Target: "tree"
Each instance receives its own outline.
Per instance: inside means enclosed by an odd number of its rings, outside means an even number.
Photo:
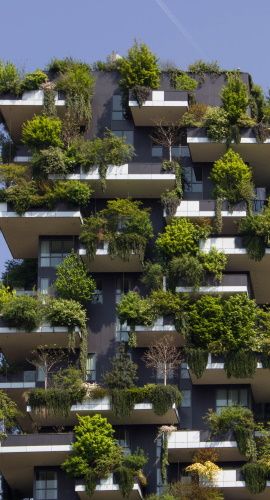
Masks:
[[[121,83],[124,88],[131,89],[137,86],[147,87],[151,89],[155,89],[159,87],[160,71],[158,64],[158,60],[154,54],[150,50],[146,44],[140,44],[135,41],[134,45],[129,49],[127,57],[122,59],[119,68],[121,76]]]
[[[164,232],[159,234],[156,242],[157,248],[161,251],[164,256],[169,258],[189,253],[195,255],[199,252],[199,240],[207,238],[211,229],[209,225],[200,225],[193,223],[187,219],[183,218],[174,218],[166,227]]]
[[[162,121],[156,123],[153,134],[150,138],[152,139],[155,144],[158,144],[168,149],[169,155],[169,161],[172,161],[172,148],[175,144],[179,143],[180,137],[180,130],[179,126],[172,124],[164,126]]]
[[[4,391],[0,390],[0,418],[1,426],[0,435],[0,439],[6,436],[6,431],[13,427],[15,423],[15,419],[19,412],[18,411],[16,403],[9,398],[9,397]]]
[[[62,299],[70,299],[79,301],[81,303],[91,300],[91,299],[96,288],[96,284],[93,278],[88,275],[84,265],[78,256],[73,252],[67,256],[57,268],[56,273],[57,278],[54,284],[57,292]]]
[[[237,121],[246,111],[249,101],[248,90],[246,85],[241,79],[239,72],[232,72],[227,75],[227,85],[222,88],[221,94],[221,98],[224,110],[228,113],[229,120],[232,125],[237,123]]]
[[[2,275],[2,280],[5,286],[9,286],[13,288],[22,288],[28,290],[32,288],[37,285],[37,259],[28,259],[18,260],[12,259],[14,260],[8,260],[5,264],[5,269]]]
[[[63,349],[59,349],[56,344],[53,345],[41,345],[36,348],[38,349],[32,350],[31,357],[28,361],[35,366],[43,371],[44,375],[44,383],[45,391],[48,387],[49,377],[54,367],[62,362],[66,358],[66,354]]]
[[[131,359],[125,348],[125,344],[121,343],[119,346],[116,356],[112,360],[111,366],[112,364],[111,370],[104,375],[103,379],[110,389],[124,389],[134,387],[137,379],[137,371],[138,367]]]
[[[32,119],[25,122],[22,127],[22,142],[27,145],[31,148],[36,149],[42,148],[46,148],[50,146],[61,146],[62,142],[60,136],[62,128],[62,123],[60,119],[56,117],[50,117],[43,115],[35,115]]]
[[[177,370],[180,364],[182,356],[180,350],[176,348],[173,344],[173,340],[172,336],[168,335],[163,338],[150,346],[143,356],[146,366],[151,368],[162,373],[164,386],[167,384],[167,380],[169,373]]]

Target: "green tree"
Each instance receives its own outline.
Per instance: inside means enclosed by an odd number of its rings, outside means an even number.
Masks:
[[[15,424],[15,420],[17,415],[19,414],[16,403],[10,399],[10,398],[4,391],[0,390],[0,420],[3,424],[3,431],[0,432],[0,440],[5,437],[7,431],[12,428]]]
[[[160,78],[160,70],[158,64],[158,60],[156,57],[144,43],[140,44],[135,42],[133,46],[129,49],[127,57],[122,59],[119,67],[121,76],[121,83],[124,88],[131,89],[137,86],[147,87],[151,89],[158,89]]]
[[[187,219],[183,218],[175,218],[166,226],[165,231],[158,236],[156,243],[157,247],[165,257],[170,257],[179,256],[185,254],[191,254],[196,255],[199,250],[199,243],[200,239],[205,239],[210,233],[210,225],[200,225],[193,223]]]
[[[220,338],[226,327],[224,323],[224,317],[222,299],[220,296],[203,295],[190,306],[189,315],[189,340],[194,346],[206,349],[214,342],[219,342]]]
[[[124,389],[134,387],[137,379],[137,372],[138,366],[131,359],[129,355],[126,351],[124,344],[120,344],[116,356],[112,359],[111,366],[111,370],[104,375],[103,379],[106,384],[110,389],[115,390]]]
[[[14,327],[26,329],[26,331],[31,331],[38,327],[42,319],[41,304],[36,298],[27,296],[14,296],[11,300],[3,304],[2,313],[4,321],[6,321],[9,326]]]
[[[141,297],[138,293],[133,291],[129,291],[129,292],[122,296],[121,301],[117,305],[117,312],[120,322],[123,323],[127,322],[127,323],[134,331],[135,325],[151,325],[155,318],[153,311],[151,302],[147,299]]]
[[[22,288],[28,290],[32,289],[33,287],[37,285],[37,259],[28,259],[18,260],[12,259],[14,260],[8,260],[5,264],[5,269],[2,275],[2,279],[5,286],[9,286],[13,288]]]
[[[222,88],[221,94],[221,98],[224,110],[228,113],[229,120],[231,124],[236,124],[238,119],[245,113],[249,102],[248,90],[246,85],[241,79],[239,72],[233,72],[227,74],[227,85]]]
[[[21,79],[20,74],[18,70],[14,64],[10,62],[4,62],[0,60],[0,94],[7,93],[11,93],[16,95],[16,96],[20,94],[21,88]]]
[[[87,272],[84,265],[78,256],[73,252],[67,256],[57,268],[56,273],[57,278],[54,284],[57,292],[61,298],[76,300],[82,303],[91,300],[91,299],[96,288],[96,284],[94,280]]]
[[[55,117],[50,117],[43,115],[35,115],[32,119],[25,122],[22,127],[22,142],[31,148],[35,149],[39,149],[46,148],[50,146],[61,146],[62,144],[61,138],[60,136],[62,128],[62,123],[60,119]]]
[[[26,74],[22,82],[22,90],[26,91],[30,91],[39,89],[42,83],[44,83],[48,80],[48,76],[42,70],[38,69],[37,68],[34,72]]]

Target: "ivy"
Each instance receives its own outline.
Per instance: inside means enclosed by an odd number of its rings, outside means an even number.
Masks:
[[[239,225],[240,233],[243,237],[243,242],[247,249],[247,252],[250,258],[256,261],[260,261],[265,254],[265,250],[269,244],[270,238],[270,207],[268,203],[261,214],[253,215],[249,215],[241,220]]]
[[[226,353],[224,366],[224,370],[225,370],[228,378],[232,377],[241,378],[252,378],[255,374],[257,366],[257,357],[255,353],[250,351],[246,351],[243,349],[233,352],[231,351]]]
[[[195,375],[197,378],[201,378],[206,368],[208,360],[208,350],[204,350],[200,348],[193,348],[189,347],[185,349],[187,362],[190,369]]]
[[[248,489],[253,495],[259,494],[264,491],[266,487],[267,479],[268,474],[266,469],[262,464],[256,463],[248,463],[242,466],[241,471],[244,477],[245,482]]]

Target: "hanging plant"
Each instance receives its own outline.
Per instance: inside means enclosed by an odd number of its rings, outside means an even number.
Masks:
[[[194,348],[188,347],[190,348],[186,348],[186,357],[188,365],[190,369],[195,375],[197,378],[201,378],[206,368],[208,360],[208,351],[200,348]]]
[[[161,202],[164,208],[167,217],[173,217],[176,213],[177,207],[179,206],[180,202],[179,193],[177,189],[173,189],[171,190],[167,189],[164,193],[161,194]]]
[[[267,481],[267,476],[268,476],[266,468],[262,464],[256,463],[248,463],[244,465],[241,469],[247,487],[250,492],[255,495],[260,493],[264,491],[266,487]]]
[[[240,351],[226,353],[225,359],[224,368],[229,379],[232,376],[238,378],[252,378],[255,374],[257,366],[257,357],[255,353],[250,351],[246,351],[243,349],[238,350]]]
[[[216,198],[215,207],[215,211],[214,226],[213,228],[215,233],[220,234],[222,231],[223,224],[222,217],[222,213],[223,199],[219,197]]]

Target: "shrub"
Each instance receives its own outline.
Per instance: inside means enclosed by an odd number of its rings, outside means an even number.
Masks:
[[[255,353],[250,351],[245,351],[244,349],[240,349],[234,352],[230,351],[226,354],[225,358],[224,369],[226,372],[228,379],[232,376],[238,378],[250,378],[254,376],[257,366],[257,357]]]
[[[181,311],[182,307],[182,301],[179,295],[174,293],[170,291],[160,290],[153,290],[149,298],[152,305],[152,309],[155,316],[162,316],[175,315]]]
[[[173,219],[166,227],[164,233],[160,234],[159,235],[156,241],[157,248],[167,257],[172,257],[190,253],[194,254],[198,253],[199,247],[199,240],[202,239],[207,238],[210,232],[210,226],[195,224],[184,218],[179,218],[177,219]]]
[[[31,165],[33,169],[33,173],[38,176],[43,174],[47,175],[52,174],[65,175],[69,173],[73,165],[73,161],[64,150],[59,147],[50,146],[48,149],[44,149],[40,151],[33,154],[31,162]]]
[[[7,287],[5,283],[1,283],[0,286],[0,312],[2,312],[2,309],[4,305],[14,298],[15,294],[10,288],[8,285]]]
[[[214,276],[217,281],[221,281],[222,277],[222,274],[226,266],[228,258],[227,257],[222,251],[219,251],[215,248],[211,248],[211,249],[208,254],[204,253],[200,253],[200,258],[203,267],[206,272],[211,274],[214,275]]]
[[[33,288],[37,283],[37,259],[25,259],[21,260],[8,260],[5,264],[5,269],[2,275],[2,279],[5,286],[9,286],[12,288],[22,288],[28,290]]]
[[[85,327],[86,319],[86,314],[84,310],[81,305],[77,301],[73,300],[61,299],[52,299],[48,304],[46,310],[46,319],[54,326],[66,326],[70,330],[74,330],[75,327],[81,328],[81,329]]]
[[[3,306],[2,313],[4,321],[12,327],[26,329],[26,331],[31,331],[38,327],[42,318],[41,309],[41,305],[35,298],[27,296],[14,296],[10,301],[6,302]]]
[[[185,349],[186,355],[186,359],[190,370],[194,373],[197,378],[201,378],[207,366],[208,358],[208,350],[203,349],[198,347],[194,348],[188,347]]]
[[[217,142],[221,142],[227,138],[229,134],[229,119],[228,114],[223,108],[217,107],[208,107],[204,117],[204,121],[203,125],[205,126],[208,138],[213,141]]]
[[[179,406],[182,398],[179,389],[175,386],[158,384],[160,385],[151,385],[145,386],[146,398],[150,401],[153,406],[153,409],[156,415],[164,415],[168,410],[172,408],[173,405]]]
[[[18,70],[14,64],[10,62],[4,62],[0,60],[0,94],[11,93],[17,96],[20,94],[21,88],[21,78]]]
[[[164,272],[162,267],[159,263],[155,263],[149,262],[145,264],[144,268],[144,272],[143,276],[141,280],[142,282],[149,291],[162,289],[163,285],[163,280]]]
[[[218,75],[220,75],[223,71],[220,67],[217,61],[208,62],[201,60],[196,60],[194,63],[188,66],[188,71],[192,73],[201,75],[206,73],[210,73]]]
[[[231,124],[235,124],[240,117],[245,114],[249,101],[248,90],[246,85],[241,79],[239,72],[232,72],[227,75],[227,85],[222,88],[221,95],[222,104],[224,109],[227,113]]]
[[[35,181],[28,181],[24,179],[21,179],[18,184],[15,184],[6,189],[5,193],[6,201],[12,204],[15,210],[18,215],[22,215],[33,206],[38,205],[43,201],[38,195],[37,188]]]
[[[255,495],[260,493],[264,491],[266,487],[267,481],[267,476],[268,476],[266,468],[262,464],[256,463],[248,463],[242,466],[241,471],[244,477],[245,482],[248,489],[251,493]]]
[[[139,85],[135,85],[132,90],[131,97],[136,100],[140,108],[143,105],[148,98],[150,93],[150,88],[145,86]]]
[[[203,267],[197,256],[187,254],[183,254],[183,255],[179,257],[175,257],[170,261],[168,269],[168,274],[170,287],[173,291],[177,285],[187,287],[191,287],[195,290],[199,288],[202,283],[204,272]]]
[[[111,366],[111,370],[104,375],[104,380],[106,384],[110,389],[115,390],[124,389],[134,387],[135,383],[137,379],[137,372],[138,366],[131,360],[129,355],[126,351],[124,344],[119,344],[117,355],[112,359]]]
[[[189,315],[189,337],[191,344],[202,349],[206,349],[214,342],[220,341],[221,336],[225,329],[224,320],[223,306],[221,297],[217,296],[203,295],[195,302],[190,306]]]
[[[262,213],[255,215],[249,215],[241,220],[239,226],[240,232],[243,236],[243,242],[247,249],[247,252],[250,258],[257,261],[261,260],[265,254],[265,248],[269,245],[270,237],[270,206],[268,201],[268,205],[264,209]]]
[[[22,82],[21,88],[25,91],[30,91],[39,89],[42,83],[45,83],[48,79],[47,75],[42,70],[38,69],[34,71],[34,72],[26,74]]]
[[[133,46],[129,49],[127,57],[122,59],[119,68],[121,76],[121,83],[124,88],[131,89],[138,85],[154,89],[158,88],[160,77],[160,71],[156,57],[145,44],[138,44],[136,41]]]
[[[70,253],[60,264],[57,268],[56,273],[57,278],[54,284],[56,290],[60,297],[64,299],[69,299],[77,301],[81,303],[91,300],[91,299],[96,288],[96,284],[93,278],[88,275],[84,265],[79,257],[74,253]]]
[[[137,292],[130,291],[122,297],[120,302],[117,305],[117,312],[120,322],[123,323],[127,322],[127,323],[134,331],[135,325],[151,325],[155,318],[152,308],[152,306],[148,299],[141,298]]]
[[[88,204],[92,193],[92,189],[86,184],[80,181],[72,180],[67,180],[65,181],[59,181],[54,183],[53,188],[48,194],[47,199],[49,205],[54,206],[58,202],[65,202],[70,203],[76,206],[82,207]]]
[[[1,427],[0,436],[0,440],[6,436],[6,431],[10,430],[16,423],[16,418],[19,414],[16,403],[7,395],[5,391],[0,390],[0,419],[2,423]]]
[[[163,206],[167,216],[174,216],[181,200],[181,197],[178,189],[176,188],[171,190],[167,189],[164,193],[161,194],[161,202]]]
[[[208,109],[207,105],[201,103],[197,103],[195,104],[191,104],[189,107],[188,111],[185,112],[182,117],[180,121],[180,125],[183,127],[199,127],[203,126],[204,120],[205,115]]]
[[[191,92],[195,91],[198,85],[198,82],[187,74],[185,73],[181,73],[177,75],[176,76],[174,80],[174,85],[176,90]]]
[[[60,119],[55,117],[50,117],[43,115],[35,115],[32,119],[25,122],[22,127],[22,142],[34,149],[40,149],[45,148],[51,146],[61,146],[62,142],[60,136],[62,127],[62,123]]]

